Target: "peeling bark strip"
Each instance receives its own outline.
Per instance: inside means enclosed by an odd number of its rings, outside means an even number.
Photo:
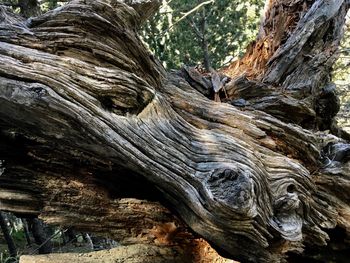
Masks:
[[[277,51],[281,55],[268,57],[270,66],[271,78],[248,80],[249,85],[241,88],[274,103],[275,107],[248,107],[244,110],[225,103],[219,103],[208,100],[179,75],[166,73],[159,62],[149,53],[136,34],[136,27],[159,5],[159,1],[130,1],[99,0],[76,1],[25,22],[1,7],[0,42],[0,159],[5,160],[5,172],[0,178],[0,209],[25,214],[38,214],[49,222],[64,225],[73,224],[90,231],[109,231],[115,234],[138,226],[128,222],[141,222],[147,210],[140,210],[141,221],[133,221],[128,207],[120,204],[120,198],[131,197],[161,200],[175,210],[187,225],[227,256],[246,262],[281,262],[291,253],[298,253],[305,257],[311,255],[308,249],[311,245],[314,251],[328,251],[337,247],[329,229],[341,229],[349,237],[350,225],[349,202],[350,178],[349,143],[326,132],[306,129],[286,121],[291,113],[297,112],[302,120],[308,120],[315,104],[308,103],[300,96],[286,96],[284,100],[271,99],[274,83],[287,78],[288,70],[279,66],[284,55],[293,50],[293,56],[300,51],[289,48],[293,40],[283,42]],[[336,49],[348,3],[341,1],[317,1],[307,7],[294,32],[302,31],[302,21],[322,22],[330,21],[334,29],[327,37]],[[312,15],[327,2],[330,8],[324,16]],[[321,72],[326,72],[333,60],[319,60]],[[238,80],[234,80],[230,95],[234,93]],[[316,98],[319,89],[311,92],[310,98]],[[297,83],[298,79],[289,78],[288,83]],[[283,112],[287,105],[291,105],[291,111]],[[80,218],[81,222],[71,221],[72,217]],[[306,59],[296,68],[303,68]],[[327,103],[334,98],[325,96]],[[305,110],[297,111],[302,103]],[[291,87],[280,82],[283,88]],[[129,231],[131,237],[137,232]]]

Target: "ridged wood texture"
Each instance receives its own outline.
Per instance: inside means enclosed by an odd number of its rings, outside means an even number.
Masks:
[[[246,262],[283,262],[290,252],[307,256],[309,247],[326,253],[338,245],[331,246],[330,229],[337,229],[349,238],[350,224],[349,196],[350,186],[350,146],[340,129],[331,125],[337,108],[334,87],[330,82],[329,71],[335,59],[346,12],[349,6],[349,1],[271,1],[266,4],[266,14],[258,38],[244,58],[225,71],[232,79],[225,87],[228,95],[227,102],[242,98],[250,103],[243,107],[211,101],[193,88],[180,74],[166,72],[137,36],[139,26],[159,5],[158,1],[77,0],[38,17],[24,20],[0,8],[0,112],[1,146],[0,157],[4,170],[0,180],[0,209],[28,215],[35,214],[49,222],[64,225],[69,224],[88,231],[105,231],[124,238],[135,236],[147,223],[147,215],[154,222],[169,221],[150,204],[149,210],[126,205],[121,201],[129,197],[160,201],[174,212],[196,233],[204,238],[225,256]]]

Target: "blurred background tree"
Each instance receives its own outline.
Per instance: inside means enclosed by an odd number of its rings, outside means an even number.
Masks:
[[[248,43],[254,40],[257,33],[260,19],[264,4],[264,0],[252,0],[248,2],[240,0],[235,1],[229,0],[212,1],[194,0],[163,0],[162,6],[154,17],[147,22],[142,29],[142,36],[149,47],[164,64],[165,68],[178,68],[184,63],[193,65],[202,64],[205,66],[205,56],[207,55],[209,59],[209,64],[214,68],[219,68],[230,63],[234,58],[243,54]]]
[[[25,17],[37,16],[38,15],[43,12],[46,12],[59,6],[61,6],[68,2],[69,0],[62,1],[52,0],[0,0],[0,4],[8,6],[12,8],[15,12],[19,13]]]
[[[339,51],[339,58],[333,70],[333,79],[337,86],[338,91],[340,97],[341,107],[340,111],[337,116],[337,121],[339,125],[349,133],[350,133],[350,12],[347,15],[347,21],[344,30],[344,36],[342,41],[341,48]]]

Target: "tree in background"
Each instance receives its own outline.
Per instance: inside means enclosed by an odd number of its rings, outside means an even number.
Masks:
[[[162,61],[167,68],[177,68],[181,66],[183,62],[194,65],[199,64],[208,65],[204,57],[209,56],[209,63],[214,68],[218,68],[228,63],[236,57],[242,55],[248,43],[252,41],[256,34],[264,1],[260,0],[244,1],[239,0],[237,1],[226,0],[216,1],[201,1],[195,0],[183,1],[179,0],[167,1],[164,0],[160,9],[142,28],[142,36],[156,56]],[[202,7],[196,9],[200,5]]]
[[[68,2],[68,0],[63,1],[51,0],[44,0],[40,1],[36,0],[0,0],[0,4],[8,6],[12,8],[15,12],[19,13],[26,18],[33,17],[40,15],[41,13],[55,8],[64,4]]]
[[[36,0],[18,0],[18,6],[20,9],[21,14],[25,17],[32,17],[40,15],[41,13],[40,3]]]
[[[339,51],[340,55],[338,60],[334,67],[333,74],[333,78],[336,84],[337,84],[337,88],[339,93],[340,101],[340,105],[341,105],[337,120],[340,126],[341,126],[350,133],[350,12],[347,15],[347,22],[344,29],[344,37]]]
[[[219,68],[224,65],[228,65],[231,61],[244,53],[246,47],[255,37],[258,27],[264,2],[263,0],[255,0],[247,1],[239,0],[235,1],[227,0],[214,1],[192,0],[187,1],[177,0],[168,1],[163,0],[161,7],[154,17],[145,23],[141,30],[141,36],[155,55],[162,60],[165,67],[170,68],[179,68],[183,62],[192,65],[202,64],[207,70],[211,67],[215,68]],[[40,1],[36,0],[1,0],[0,4],[5,4],[11,7],[25,17],[37,16],[41,13],[63,5],[69,1],[44,0]]]
[[[10,233],[9,226],[7,218],[6,213],[0,211],[0,227],[1,227],[4,238],[7,244],[10,258],[11,258],[9,262],[15,261],[15,259],[17,255],[17,249],[14,241]]]
[[[37,218],[29,218],[28,221],[30,229],[33,234],[34,239],[39,248],[38,247],[39,254],[47,254],[52,252],[52,244],[51,239],[48,233],[48,228],[43,222],[43,221]]]

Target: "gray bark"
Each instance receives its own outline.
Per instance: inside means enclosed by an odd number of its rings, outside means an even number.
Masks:
[[[341,36],[341,29],[349,3],[345,1],[316,1],[305,6],[298,2],[278,1],[271,3],[258,39],[242,60],[226,71],[233,80],[225,86],[230,103],[217,103],[206,98],[177,73],[167,73],[143,45],[135,31],[158,5],[158,1],[119,1],[112,0],[78,1],[25,22],[1,8],[0,57],[0,117],[1,141],[0,158],[5,160],[5,173],[0,179],[0,209],[26,214],[36,214],[49,223],[72,226],[87,232],[108,232],[125,243],[142,240],[142,231],[174,221],[174,217],[150,201],[157,200],[174,211],[191,230],[207,240],[223,255],[246,262],[283,262],[289,256],[312,257],[309,247],[318,252],[340,249],[331,233],[333,228],[344,232],[344,239],[349,236],[350,222],[349,217],[350,163],[348,142],[325,130],[340,131],[333,126],[335,93],[328,77]],[[168,223],[164,240],[177,236]],[[124,201],[131,197],[150,200],[140,204]],[[247,100],[247,107],[235,106],[235,99]],[[299,15],[288,18],[301,6],[305,8]],[[286,7],[286,19],[279,11]]]
[[[37,0],[18,0],[18,5],[20,8],[21,15],[22,15],[27,18],[37,16],[41,14],[41,11],[40,6]]]

